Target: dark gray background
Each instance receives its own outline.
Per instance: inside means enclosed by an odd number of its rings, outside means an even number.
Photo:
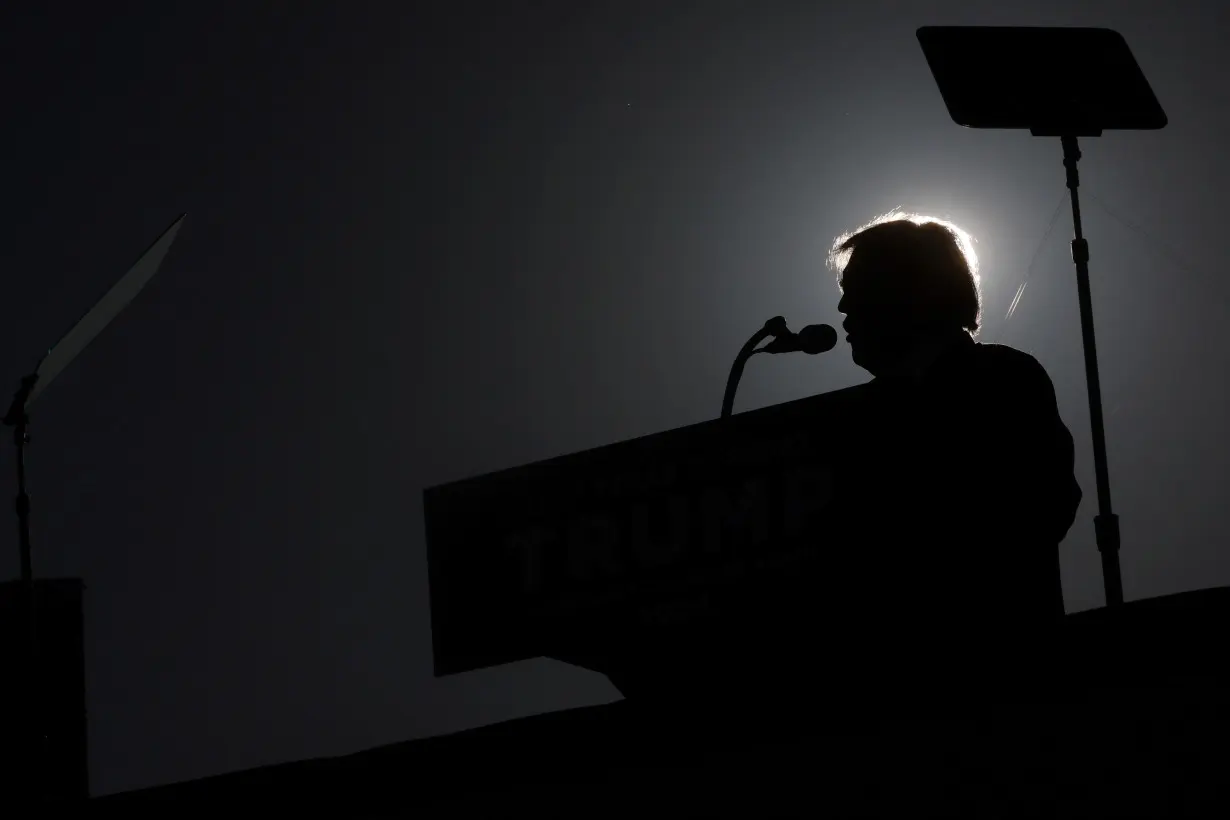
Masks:
[[[0,45],[4,84],[3,376],[12,386],[181,210],[190,215],[160,275],[34,405],[30,467],[37,574],[85,578],[93,789],[95,794],[366,747],[619,696],[603,677],[542,660],[435,681],[431,676],[421,488],[715,417],[731,358],[767,317],[836,323],[838,293],[822,259],[833,236],[897,205],[954,220],[977,237],[986,299],[984,339],[1028,349],[1052,372],[1063,414],[1074,431],[1085,501],[1061,555],[1069,611],[1102,605],[1090,441],[1060,145],[1020,133],[963,130],[950,121],[913,34],[924,24],[1103,25],[1122,31],[1171,118],[1168,129],[1085,140],[1082,172],[1114,495],[1123,526],[1123,579],[1128,600],[1230,583],[1225,508],[1229,285],[1223,275],[1227,43],[1230,17],[1218,2],[1024,3],[722,3],[513,5],[352,3],[44,4],[4,15]],[[841,344],[832,355],[756,358],[742,381],[738,409],[762,406],[865,381]],[[16,536],[0,554],[0,578],[17,576]],[[5,445],[0,492],[13,493],[11,446]],[[1010,321],[1004,317],[1022,282],[1029,282]]]

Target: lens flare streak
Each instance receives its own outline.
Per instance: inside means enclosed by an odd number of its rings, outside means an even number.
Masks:
[[[1028,283],[1027,281],[1023,281],[1019,287],[1014,298],[1011,303],[1009,308],[1005,316],[1004,321],[1006,322],[1011,318],[1015,311],[1026,287]]]

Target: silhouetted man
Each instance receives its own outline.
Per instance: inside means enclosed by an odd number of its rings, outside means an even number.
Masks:
[[[852,550],[862,554],[848,569],[870,574],[858,581],[881,591],[883,600],[925,631],[938,623],[955,633],[1013,624],[1036,626],[1063,616],[1057,546],[1072,525],[1082,494],[1073,474],[1073,440],[1058,413],[1053,384],[1034,357],[1009,347],[975,342],[981,316],[976,261],[967,235],[948,223],[892,213],[835,242],[829,263],[838,273],[842,296],[838,306],[855,362],[876,377],[870,389],[874,397],[854,467],[841,480],[839,509]]]
[[[1033,628],[1050,626],[1064,614],[1057,548],[1074,519],[1082,495],[1073,475],[1073,439],[1060,418],[1049,375],[1031,355],[1006,347],[975,342],[981,312],[975,260],[967,238],[954,226],[888,216],[853,234],[837,238],[830,258],[843,292],[839,305],[855,362],[875,376],[859,412],[832,431],[832,454],[842,466],[828,508],[818,521],[816,563],[787,578],[775,578],[772,596],[750,595],[752,611],[728,613],[721,629],[675,641],[679,664],[659,664],[648,675],[648,702],[662,698],[674,720],[688,709],[733,722],[739,712],[771,727],[798,726],[807,703],[821,710],[825,722],[845,716],[856,722],[922,701],[929,710],[940,700],[969,705],[971,696],[994,695],[999,679],[1033,687],[1027,641]],[[804,641],[794,629],[800,619],[806,624]],[[616,682],[627,695],[636,680]]]

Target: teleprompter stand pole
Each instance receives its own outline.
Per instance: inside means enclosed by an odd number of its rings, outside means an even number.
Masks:
[[[1160,130],[1169,120],[1123,36],[1113,29],[1096,27],[926,26],[917,29],[918,39],[953,122],[967,128],[1025,130],[1035,137],[1060,138],[1075,230],[1071,248],[1076,268],[1098,502],[1094,523],[1097,547],[1101,554],[1106,605],[1114,608],[1123,604],[1119,522],[1112,510],[1088,268],[1089,252],[1082,231],[1078,194],[1078,138],[1099,137],[1107,130]]]
[[[147,249],[129,270],[40,360],[33,373],[24,377],[3,420],[4,424],[15,428],[18,490],[16,503],[19,525],[21,576],[27,624],[27,654],[18,687],[24,741],[28,742],[30,775],[17,780],[39,802],[58,796],[58,773],[50,767],[48,717],[43,694],[44,679],[37,625],[37,601],[33,573],[30,538],[29,501],[25,478],[25,448],[28,441],[28,408],[55,378],[135,297],[158,270],[186,215],[182,213]]]
[[[1091,424],[1098,506],[1098,512],[1094,519],[1096,543],[1101,556],[1106,604],[1108,608],[1124,603],[1119,559],[1120,537],[1118,518],[1112,511],[1099,374],[1098,368],[1088,267],[1089,253],[1087,241],[1083,238],[1078,192],[1079,181],[1077,164],[1081,156],[1076,136],[1062,136],[1061,141],[1074,225],[1074,236],[1071,247],[1076,270],[1084,356]]]
[[[29,498],[26,487],[25,468],[25,447],[29,440],[26,406],[30,393],[38,379],[37,373],[25,376],[3,421],[5,425],[14,427],[14,440],[16,447],[17,490],[16,503],[19,531],[20,566],[26,621],[25,628],[25,661],[16,672],[23,678],[17,689],[23,699],[18,708],[29,756],[27,762],[31,768],[26,777],[18,780],[36,800],[42,800],[45,771],[45,735],[43,722],[45,717],[41,699],[41,681],[38,645],[36,596],[33,576],[29,518]]]

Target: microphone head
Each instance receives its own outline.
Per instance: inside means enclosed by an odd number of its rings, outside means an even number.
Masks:
[[[838,339],[836,329],[826,324],[810,325],[803,328],[797,333],[799,349],[808,354],[815,354],[827,352],[835,347]]]

